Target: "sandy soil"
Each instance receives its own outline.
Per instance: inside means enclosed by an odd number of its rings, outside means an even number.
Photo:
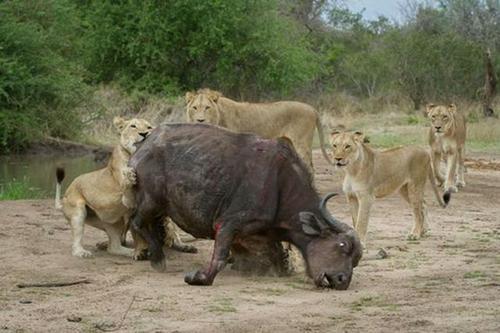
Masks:
[[[492,170],[468,168],[466,189],[454,196],[448,209],[439,209],[429,188],[426,195],[431,223],[431,234],[423,240],[408,242],[405,237],[413,222],[411,213],[405,202],[396,195],[375,202],[369,230],[368,253],[356,269],[348,291],[318,290],[300,273],[285,278],[245,276],[228,268],[219,275],[212,287],[192,287],[183,282],[183,273],[198,268],[210,259],[211,241],[201,240],[191,243],[199,248],[199,254],[169,253],[168,273],[155,273],[146,262],[135,262],[97,250],[95,244],[106,239],[104,233],[87,227],[83,243],[97,255],[92,259],[81,259],[70,256],[70,230],[61,214],[52,208],[52,200],[0,202],[0,332],[99,332],[109,330],[124,332],[416,332],[500,332],[500,173]],[[316,151],[317,187],[322,193],[333,190],[340,191],[341,175],[333,175]],[[57,288],[17,288],[18,283],[77,280],[87,277],[91,283]],[[340,196],[328,206],[337,217],[349,222],[348,206]],[[389,253],[387,259],[377,259],[378,249],[383,247]]]

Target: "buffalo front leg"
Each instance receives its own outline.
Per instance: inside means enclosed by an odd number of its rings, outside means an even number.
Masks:
[[[162,219],[156,217],[156,214],[146,214],[138,212],[132,217],[132,226],[137,233],[148,243],[149,257],[151,265],[156,271],[163,272],[166,270],[165,255],[163,251],[165,232]]]
[[[212,285],[216,275],[224,268],[230,251],[230,247],[234,238],[235,232],[234,228],[228,220],[223,223],[221,222],[216,223],[215,240],[212,256],[209,266],[207,268],[186,274],[184,281],[191,285]]]

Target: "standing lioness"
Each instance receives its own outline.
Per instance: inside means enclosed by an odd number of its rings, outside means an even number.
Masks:
[[[337,168],[344,170],[345,174],[343,188],[351,207],[353,224],[363,244],[366,239],[370,208],[376,198],[382,198],[398,190],[401,195],[412,206],[415,219],[414,227],[408,237],[412,239],[417,239],[425,233],[426,215],[424,197],[424,190],[427,179],[429,179],[439,204],[444,208],[451,197],[447,193],[441,198],[435,181],[429,153],[423,148],[414,146],[400,147],[382,151],[374,150],[364,143],[364,135],[360,132],[336,132],[331,135],[332,153],[333,160]]]
[[[221,126],[235,132],[247,132],[257,134],[268,139],[283,137],[288,138],[299,155],[312,171],[312,145],[315,128],[317,128],[322,152],[325,159],[330,162],[324,147],[324,140],[322,128],[318,114],[312,106],[303,103],[292,101],[283,101],[271,103],[242,103],[223,97],[221,93],[207,89],[201,89],[196,92],[186,92],[186,112],[188,122],[208,123]]]
[[[136,150],[136,144],[142,142],[149,135],[153,128],[149,122],[143,119],[132,119],[127,121],[120,117],[116,117],[113,124],[120,133],[120,142],[114,149],[107,166],[99,170],[81,175],[70,184],[61,202],[60,193],[61,183],[64,177],[64,169],[58,169],[57,175],[56,208],[61,209],[71,226],[73,240],[72,245],[72,255],[79,257],[88,257],[93,256],[91,252],[83,248],[82,241],[84,225],[88,224],[105,231],[110,239],[107,248],[109,253],[121,255],[132,256],[134,250],[122,246],[123,237],[127,230],[129,216],[134,205],[134,194],[131,187],[135,184],[135,174],[132,169],[127,166],[130,157]],[[142,256],[142,252],[146,245],[136,243],[136,252],[134,256],[137,259]]]
[[[455,104],[451,104],[447,106],[430,104],[426,107],[428,116],[431,121],[431,126],[429,132],[429,143],[431,147],[433,165],[437,179],[442,185],[443,181],[445,191],[456,192],[458,187],[465,187],[464,172],[464,160],[466,132],[466,124],[464,115],[458,112]],[[446,156],[446,174],[443,178],[439,168],[440,161],[443,154]]]

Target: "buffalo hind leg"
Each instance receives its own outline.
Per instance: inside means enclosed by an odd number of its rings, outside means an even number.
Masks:
[[[224,223],[220,222],[216,223],[216,230],[214,248],[210,264],[207,268],[193,272],[187,273],[184,279],[185,282],[191,285],[212,285],[216,275],[225,267],[229,254],[231,245],[235,235],[235,230],[231,222],[236,222],[234,221],[226,220]]]

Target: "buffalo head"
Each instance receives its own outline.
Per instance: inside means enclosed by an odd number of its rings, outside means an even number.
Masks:
[[[362,254],[362,247],[356,232],[349,226],[337,220],[330,214],[326,208],[326,201],[337,194],[331,193],[325,196],[321,201],[319,209],[319,213],[307,212],[300,212],[299,216],[302,227],[302,231],[310,238],[303,252],[307,265],[307,272],[314,282],[319,287],[325,287],[343,290],[347,289],[351,280],[353,268],[357,266]]]

